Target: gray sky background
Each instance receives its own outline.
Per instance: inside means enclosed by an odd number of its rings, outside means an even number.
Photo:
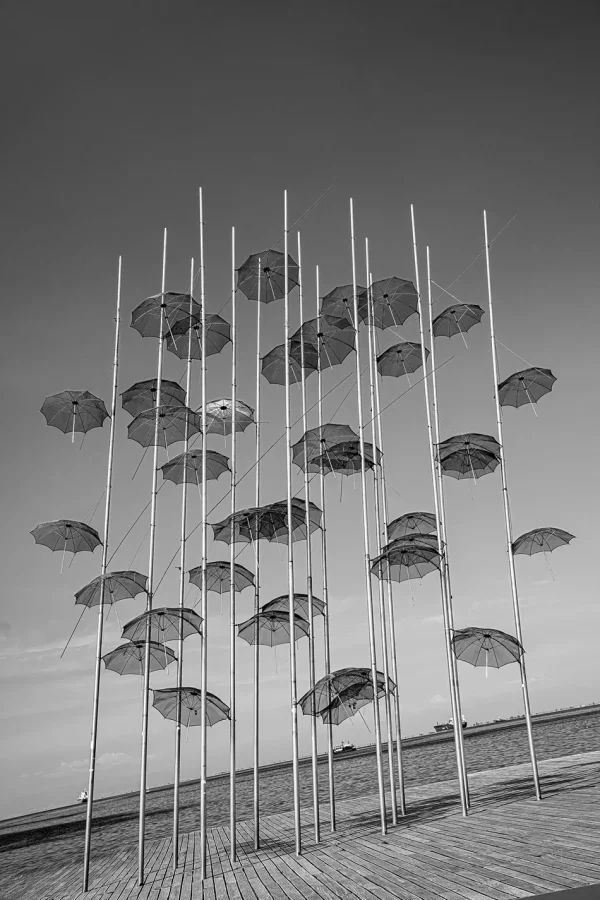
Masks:
[[[483,250],[482,209],[487,208],[492,237],[517,215],[492,248],[492,272],[498,341],[501,379],[529,363],[551,368],[559,381],[537,407],[505,411],[505,444],[515,535],[542,525],[564,527],[578,539],[551,556],[516,559],[533,711],[597,700],[598,668],[593,641],[600,625],[596,568],[597,488],[598,201],[597,6],[548,2],[368,4],[352,1],[290,8],[277,4],[7,3],[3,28],[2,247],[4,292],[2,533],[0,815],[69,803],[87,783],[96,615],[87,612],[64,658],[58,658],[79,614],[72,595],[99,573],[100,554],[79,554],[60,576],[60,554],[35,545],[29,532],[38,523],[62,517],[88,521],[104,489],[109,425],[76,442],[47,426],[38,410],[46,396],[65,389],[89,390],[110,402],[117,257],[123,253],[123,311],[119,391],[156,374],[156,344],[129,328],[131,310],[160,287],[162,228],[169,227],[168,290],[188,290],[190,256],[198,258],[197,188],[205,195],[207,309],[216,313],[228,302],[231,225],[237,228],[236,262],[280,239],[284,189],[289,189],[290,225],[334,182],[340,182],[301,223],[307,315],[315,315],[315,264],[321,267],[321,294],[351,280],[348,199],[355,198],[359,283],[364,283],[364,236],[369,236],[373,277],[413,277],[409,203],[415,203],[423,280],[425,245],[430,244],[434,281],[448,286]],[[476,483],[445,481],[457,626],[486,625],[514,633],[498,473]],[[434,574],[418,584],[395,586],[404,734],[425,732],[450,716],[438,581]],[[464,431],[496,432],[484,262],[482,255],[450,290],[459,300],[483,305],[487,315],[466,339],[440,340],[442,438]],[[332,666],[368,665],[359,482],[328,478]],[[384,420],[390,515],[433,507],[422,383],[388,408]],[[139,777],[140,679],[103,672],[97,794],[136,789]],[[131,481],[142,451],[125,436],[130,417],[118,408],[111,546],[113,550],[149,499],[151,454]],[[263,761],[290,756],[288,653],[263,651]],[[478,670],[460,665],[463,707],[469,722],[522,711],[517,669]],[[209,689],[228,701],[228,609],[211,593]],[[178,546],[181,490],[168,484],[159,495],[156,572],[161,576]],[[254,406],[255,305],[238,296],[240,398]],[[252,743],[252,649],[239,642],[239,764],[250,765]],[[149,785],[173,779],[173,725],[151,711]],[[110,564],[148,572],[147,512]],[[285,548],[263,545],[263,602],[286,590]],[[283,427],[284,392],[263,382],[264,447],[276,440]],[[281,441],[264,464],[264,502],[285,497],[285,458]],[[209,366],[209,398],[230,396],[230,348]],[[283,340],[283,302],[264,309],[263,353]],[[210,731],[209,770],[223,770],[229,731],[224,723]],[[183,748],[183,777],[198,775],[199,729],[192,729]],[[179,572],[171,567],[155,599],[159,605],[177,605]],[[335,738],[367,743],[373,738],[359,717],[338,728]],[[185,682],[200,685],[198,638],[187,640]],[[251,428],[238,439],[240,473],[252,466],[255,434]],[[356,427],[356,401],[352,391],[334,420]],[[381,383],[384,407],[408,387],[405,378]],[[326,391],[353,371],[353,357],[324,377]],[[324,403],[327,422],[352,384],[350,377]],[[298,643],[299,691],[307,689],[307,645]],[[143,610],[142,597],[119,605],[121,625]],[[106,625],[105,651],[121,642],[113,611]],[[185,364],[167,353],[164,376],[182,379]],[[239,595],[238,621],[252,614],[252,590]],[[239,487],[239,506],[253,503],[253,476]],[[300,716],[300,752],[310,752],[309,721]],[[225,478],[209,486],[211,506],[226,495]],[[201,563],[198,530],[188,549],[189,566]],[[304,550],[297,545],[297,587],[304,590]],[[173,669],[152,677],[153,688],[174,684]],[[228,547],[209,540],[210,559],[228,558]],[[199,519],[198,493],[190,489],[190,523]],[[411,341],[419,335],[415,316],[400,332]],[[215,522],[229,514],[228,498],[209,517]],[[381,350],[400,339],[385,331],[378,334]],[[292,295],[292,327],[298,326],[297,292]],[[316,376],[308,379],[310,403],[316,401]],[[252,569],[252,549],[245,549],[239,561]],[[300,391],[294,391],[294,419],[300,414]],[[103,503],[91,523],[102,530]],[[196,368],[192,406],[200,401]]]

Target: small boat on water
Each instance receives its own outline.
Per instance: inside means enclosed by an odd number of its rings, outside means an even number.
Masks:
[[[350,742],[346,742],[342,741],[341,744],[333,748],[333,753],[341,753],[356,750],[356,746]]]
[[[451,717],[447,723],[438,724],[434,725],[434,731],[437,732],[453,731],[454,727],[453,720]],[[462,727],[464,728],[468,727],[466,719],[463,714],[462,719]]]
[[[87,802],[88,798],[88,792],[87,790],[83,790],[79,795],[78,800],[77,802],[82,803]]]

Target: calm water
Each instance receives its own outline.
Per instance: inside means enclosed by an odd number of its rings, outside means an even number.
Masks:
[[[28,874],[35,870],[36,858],[44,867],[64,865],[82,854],[85,819],[85,805],[54,811],[37,813],[14,822],[0,823],[0,853],[4,854],[0,866],[7,874]],[[600,711],[547,722],[534,723],[534,736],[538,758],[545,759],[598,750],[600,746]],[[502,728],[482,734],[465,734],[465,747],[468,770],[472,772],[529,762],[529,755],[525,724],[516,727]],[[135,795],[98,801],[94,807],[93,852],[97,854],[137,840],[139,798]],[[406,786],[410,786],[456,778],[453,740],[447,740],[404,749],[403,758]],[[377,792],[376,760],[374,753],[365,756],[335,758],[336,795],[339,800]],[[293,788],[291,767],[261,774],[261,814],[278,813],[292,809]],[[149,840],[171,834],[173,797],[172,786],[147,794],[147,836]],[[229,780],[225,777],[207,782],[208,825],[227,824],[229,814]],[[181,832],[199,829],[199,786],[194,784],[181,787]],[[251,773],[238,778],[238,821],[252,818],[253,782]],[[302,766],[300,770],[300,793],[302,806],[310,806],[312,802],[311,766]],[[319,765],[321,800],[327,799],[327,766]]]

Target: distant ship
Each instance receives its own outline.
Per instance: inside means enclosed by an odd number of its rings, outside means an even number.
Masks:
[[[341,753],[356,750],[356,746],[349,742],[345,742],[343,740],[341,744],[333,748],[333,753]]]
[[[453,731],[454,727],[453,720],[451,717],[447,723],[439,724],[434,725],[435,732]],[[462,727],[464,728],[468,727],[466,719],[463,714],[462,719]]]
[[[82,803],[87,802],[88,798],[88,792],[87,790],[83,790],[79,795],[78,800],[77,802]]]

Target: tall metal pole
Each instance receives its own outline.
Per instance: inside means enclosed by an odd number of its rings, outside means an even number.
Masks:
[[[373,598],[370,565],[369,531],[365,457],[360,354],[357,286],[353,202],[350,198],[350,219],[353,287],[354,325],[355,329],[358,421],[361,462],[361,477],[366,589],[370,653],[374,698],[373,703],[376,755],[382,835],[387,833],[387,826],[380,725],[379,704],[377,696],[378,688]]]
[[[388,641],[383,578],[378,578],[378,592],[385,688],[384,702],[386,714],[389,778],[392,809],[392,825],[398,825],[395,772],[394,767],[394,742],[392,709],[389,685]],[[369,377],[371,424],[372,439],[375,459],[377,446],[375,417],[376,419],[374,381],[376,377],[374,370],[374,332],[372,295],[370,286],[372,282],[370,270],[368,239],[365,239],[365,246],[368,308],[367,329],[368,333]],[[375,519],[376,549],[377,557],[382,553],[381,534],[381,493],[379,473],[379,467],[375,461],[373,476]],[[396,682],[396,693],[399,686]]]
[[[386,577],[386,596],[390,633],[390,637],[393,678],[396,684],[396,690],[394,696],[396,727],[396,754],[398,770],[398,780],[400,796],[400,812],[403,817],[406,813],[405,790],[401,739],[401,720],[399,694],[399,682],[396,643],[395,619],[391,578]],[[375,329],[373,327],[373,352],[375,359],[375,364],[373,369],[375,388],[375,416],[377,424],[377,442],[382,454],[380,469],[383,527],[383,540],[385,545],[389,544],[387,490],[385,475],[385,462],[380,400],[379,382],[377,378]],[[369,276],[371,284],[373,278]]]
[[[233,864],[236,860],[237,854],[236,831],[236,687],[235,683],[236,673],[236,642],[235,621],[236,604],[235,579],[235,543],[233,539],[230,544],[230,859]],[[231,271],[232,313],[231,333],[232,341],[232,420],[231,443],[231,515],[235,517],[236,507],[236,380],[236,292],[235,269],[235,228],[232,228],[232,252]]]
[[[438,541],[441,542],[441,527],[438,488],[435,463],[427,371],[427,359],[424,335],[422,305],[414,213],[414,209],[411,204],[411,215],[415,276],[415,285],[418,297],[418,312],[423,371],[424,395],[426,411],[429,452]],[[446,583],[441,562],[440,567],[440,581],[443,619],[452,714],[456,722],[457,716],[456,695],[457,691],[450,632]],[[462,729],[454,727],[454,736],[461,803],[463,816],[467,815],[468,808],[461,751],[462,743]],[[443,561],[444,548],[440,542],[439,547],[441,561]]]
[[[428,309],[428,327],[430,336],[433,419],[435,431],[434,435],[435,447],[434,457],[437,479],[439,501],[440,525],[439,535],[443,544],[442,569],[446,585],[446,590],[448,613],[448,623],[451,637],[454,632],[454,626],[447,533],[443,476],[439,460],[438,448],[440,440],[439,433],[439,412],[437,392],[437,381],[435,347],[435,341],[432,325],[432,289],[429,248],[427,246]],[[467,804],[470,809],[470,796],[464,749],[464,743],[462,739],[462,717],[457,660],[455,655],[452,651],[451,656],[453,671],[453,676],[456,686],[456,722],[460,723],[461,747],[461,759]]]
[[[322,573],[322,594],[324,606],[324,652],[325,674],[329,675],[331,671],[330,644],[330,618],[327,561],[326,499],[325,474],[321,471],[319,478],[320,484],[320,500],[322,512],[321,541]],[[333,833],[336,829],[334,767],[333,744],[333,726],[330,721],[327,726],[328,762],[328,776],[330,811],[330,828]],[[319,433],[322,434],[323,424],[322,391],[322,369],[321,364],[322,338],[318,336],[317,368],[318,378],[318,421]],[[319,267],[316,265],[316,295],[318,330],[319,335],[321,331],[320,322],[321,311],[320,304]]]
[[[310,515],[309,502],[310,498],[309,481],[309,475],[307,463],[307,447],[305,439],[304,444],[305,465],[304,470],[304,490],[306,510],[306,575],[308,606],[309,634],[309,683],[310,691],[314,690],[315,682],[315,651],[313,592],[312,563],[312,541],[310,531]],[[319,791],[318,786],[318,757],[317,724],[315,715],[311,715],[312,786],[313,800],[315,842],[320,843]],[[306,435],[307,425],[307,404],[304,341],[304,335],[301,329],[301,381],[303,432]],[[303,292],[301,250],[301,239],[299,231],[297,236],[298,254],[299,280],[299,306],[300,328],[303,324]]]
[[[102,650],[104,602],[105,592],[105,580],[108,561],[109,530],[114,450],[115,426],[117,407],[118,368],[120,324],[122,257],[118,258],[117,299],[113,369],[113,385],[106,487],[105,498],[105,514],[101,568],[100,603],[98,611],[97,638],[94,684],[93,711],[90,750],[90,759],[84,853],[83,891],[88,891],[91,841],[91,833],[96,757],[100,685]]]
[[[499,399],[498,387],[499,379],[493,314],[489,247],[486,210],[483,214],[485,242],[487,280],[490,320],[490,332],[491,338],[498,440],[500,445],[500,463],[509,567],[516,635],[519,642],[523,646],[518,593],[512,544],[513,542],[503,440],[501,411]],[[539,777],[533,737],[530,706],[524,656],[521,656],[520,663],[522,682],[523,698],[536,798],[542,800],[539,782]]]
[[[253,801],[254,829],[254,850],[260,849],[260,803],[259,780],[259,737],[260,715],[259,701],[260,697],[260,645],[258,639],[254,644],[254,768]],[[260,340],[261,320],[261,258],[258,263],[257,337],[256,342],[256,448],[255,503],[256,507],[260,507],[260,446],[261,386],[260,382],[261,374]],[[258,615],[260,608],[260,541],[255,539],[255,581],[254,616]]]
[[[151,494],[148,585],[147,600],[147,613],[151,612],[153,603],[155,543],[158,457],[159,413],[161,401],[161,388],[164,342],[165,299],[167,230],[165,227],[164,234],[161,295],[162,299],[159,332],[157,376],[155,428]],[[138,883],[141,887],[144,882],[145,816],[147,768],[148,729],[151,623],[148,616],[146,631],[146,643],[144,661],[143,684],[142,745],[140,793],[138,856]]]
[[[179,700],[177,708],[177,715],[175,737],[174,811],[173,830],[173,869],[176,870],[178,865],[179,819],[180,808],[179,799],[179,792],[181,772],[181,730],[182,726],[181,705]],[[187,522],[187,485],[185,477],[182,486],[181,527],[180,578],[179,608],[183,613],[185,597],[186,526]],[[190,276],[190,325],[188,333],[188,350],[186,372],[186,406],[191,409],[191,374],[193,303],[194,271],[194,261],[192,257]],[[178,641],[177,682],[178,691],[180,694],[183,683],[183,623],[179,622],[181,630]],[[184,457],[186,461],[189,448],[189,416],[186,420],[186,426],[184,444]]]
[[[205,291],[204,238],[203,202],[203,193],[200,187],[199,194],[200,285],[201,325],[201,400],[202,418],[201,422],[202,438],[201,472],[202,476],[201,525],[201,615],[202,619],[201,644],[201,751],[200,774],[200,840],[201,844],[200,863],[200,878],[205,881],[207,866],[207,834],[206,797],[207,775],[207,627],[208,620],[207,597],[207,445],[206,388],[206,324]]]
[[[289,339],[290,335],[289,312],[289,283],[288,232],[287,189],[284,193],[284,237],[285,323],[284,327],[285,343],[286,441],[287,506],[288,526],[288,583],[290,634],[290,689],[292,737],[293,785],[294,797],[295,849],[296,855],[302,855],[299,795],[298,713],[297,706],[297,686],[295,630],[294,590],[293,524],[292,517],[291,424]]]

